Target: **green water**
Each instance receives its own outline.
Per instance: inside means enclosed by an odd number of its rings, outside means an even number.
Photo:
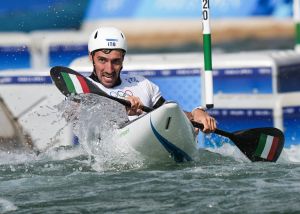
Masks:
[[[33,155],[1,153],[0,178],[0,213],[300,213],[300,184],[299,180],[300,174],[300,163],[285,161],[279,161],[279,163],[251,163],[243,159],[226,156],[201,150],[197,161],[180,164],[172,163],[156,163],[148,164],[136,159],[122,163],[118,160],[109,162],[104,158],[95,158],[77,151],[52,151],[38,156]]]

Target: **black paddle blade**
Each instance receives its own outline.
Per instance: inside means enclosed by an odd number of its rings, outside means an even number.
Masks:
[[[99,89],[91,82],[85,77],[79,73],[69,68],[60,66],[56,66],[52,68],[51,67],[50,73],[51,77],[55,84],[58,89],[66,96],[81,94],[92,93],[104,96],[106,95],[104,92]]]
[[[235,132],[229,137],[242,152],[253,162],[257,161],[276,162],[281,153],[284,146],[284,135],[281,130],[275,128],[271,128],[268,127],[264,128],[257,128],[246,130],[239,131]]]

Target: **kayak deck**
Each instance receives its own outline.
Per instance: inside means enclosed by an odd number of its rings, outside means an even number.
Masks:
[[[121,141],[128,144],[143,156],[145,159],[158,160],[157,161],[174,159],[176,162],[191,161],[197,150],[197,138],[192,125],[185,114],[175,102],[169,102],[132,122],[119,130],[117,134],[117,140]]]

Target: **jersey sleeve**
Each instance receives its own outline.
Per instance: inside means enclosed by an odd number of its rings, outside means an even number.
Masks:
[[[154,83],[148,80],[147,79],[147,83],[150,97],[152,105],[152,107],[155,105],[158,100],[162,97],[161,92],[158,86]]]

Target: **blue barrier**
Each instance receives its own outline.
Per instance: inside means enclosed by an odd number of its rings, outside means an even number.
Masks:
[[[300,118],[300,106],[291,106],[289,107],[284,107],[283,110],[283,119],[284,131],[286,140],[285,147],[289,147],[292,145],[299,144],[300,140],[300,122],[299,124]]]
[[[30,51],[28,47],[24,45],[19,45],[21,46],[1,46],[0,49],[0,70],[9,69],[28,68],[32,67],[31,66],[31,55]]]
[[[299,83],[300,77],[300,64],[289,64],[291,65],[279,66],[278,71],[278,76],[277,80],[278,88],[278,92],[285,93],[287,92],[300,91],[300,81]]]
[[[67,66],[75,59],[82,56],[86,56],[88,53],[88,49],[87,45],[51,45],[49,48],[49,66],[51,67],[59,65],[62,66]]]

